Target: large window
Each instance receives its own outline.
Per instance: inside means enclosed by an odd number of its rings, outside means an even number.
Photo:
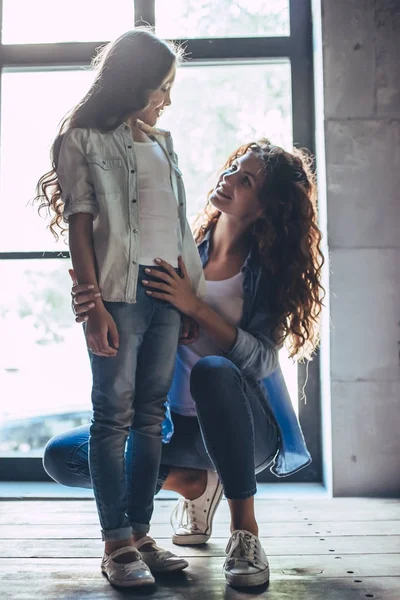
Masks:
[[[48,439],[55,433],[89,421],[90,415],[90,370],[81,328],[74,323],[69,303],[68,249],[64,242],[56,242],[29,203],[35,192],[35,185],[41,174],[50,168],[49,151],[59,123],[68,110],[83,97],[92,77],[89,65],[97,47],[141,19],[154,26],[160,36],[181,40],[186,48],[187,60],[178,72],[172,95],[172,106],[164,113],[160,125],[172,131],[187,189],[189,217],[201,209],[218,170],[232,150],[242,143],[265,136],[288,149],[294,143],[312,148],[312,98],[310,16],[308,0],[256,0],[249,2],[242,0],[182,0],[172,3],[162,0],[118,0],[98,10],[99,3],[71,1],[65,18],[60,21],[50,0],[40,0],[27,4],[21,0],[3,0],[3,19],[1,95],[0,240],[0,278],[4,283],[0,299],[0,329],[3,335],[0,352],[0,474],[17,479],[29,460],[31,478],[43,477],[39,458]],[[297,369],[282,351],[281,362],[295,408],[299,413],[314,459],[314,466],[299,478],[317,480],[320,476],[319,453],[318,362],[313,362],[306,391],[308,404],[297,400],[304,381],[303,368]],[[96,20],[89,18],[96,9]]]

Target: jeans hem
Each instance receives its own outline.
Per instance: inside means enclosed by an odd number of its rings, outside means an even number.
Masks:
[[[118,541],[132,538],[132,527],[128,527],[123,527],[118,529],[110,530],[102,530],[102,541]]]
[[[150,530],[150,526],[149,524],[133,523],[132,524],[132,531],[135,533],[142,533],[147,534]]]
[[[225,497],[230,500],[240,500],[249,498],[255,495],[257,491],[256,487],[251,490],[247,492],[243,492],[238,494],[230,494],[224,490]]]

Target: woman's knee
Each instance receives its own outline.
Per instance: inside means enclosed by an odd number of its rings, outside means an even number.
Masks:
[[[49,440],[45,448],[43,458],[43,466],[46,472],[51,478],[60,483],[64,483],[60,479],[68,461],[68,449],[65,443],[63,434],[54,437]]]
[[[191,372],[190,379],[190,387],[192,396],[197,403],[198,397],[203,397],[207,398],[213,397],[215,400],[215,395],[232,388],[232,385],[240,384],[241,375],[239,370],[230,360],[220,356],[209,356],[201,359],[196,363]]]
[[[60,434],[50,439],[45,448],[43,458],[43,465],[46,472],[53,480],[64,485],[86,487],[80,482],[74,481],[77,478],[76,473],[84,471],[84,465],[73,465],[72,457],[74,456],[78,461],[78,454],[85,456],[79,456],[82,462],[87,462],[88,427],[84,426],[70,432]],[[79,448],[80,453],[76,452]]]

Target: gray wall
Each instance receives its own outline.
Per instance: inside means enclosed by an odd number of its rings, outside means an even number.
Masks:
[[[323,83],[323,130],[325,135],[327,220],[328,242],[330,253],[330,409],[332,441],[332,490],[334,495],[369,495],[394,496],[400,494],[400,378],[399,374],[400,322],[400,0],[321,0]]]

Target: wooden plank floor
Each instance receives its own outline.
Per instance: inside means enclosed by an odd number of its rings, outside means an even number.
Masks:
[[[238,591],[226,586],[222,570],[225,546],[229,535],[229,512],[227,502],[223,501],[218,509],[212,538],[206,546],[193,548],[172,546],[169,516],[175,502],[162,500],[156,502],[152,534],[162,546],[188,558],[191,566],[181,574],[157,577],[156,587],[142,591],[121,591],[111,588],[99,571],[102,548],[94,503],[90,500],[0,500],[0,599],[27,600],[81,600],[114,599],[128,596],[136,599],[173,600],[250,600],[254,598],[273,600],[356,600],[371,598],[378,600],[400,600],[400,500],[354,499],[327,499],[263,500],[256,501],[262,543],[270,559],[271,578],[270,587],[251,591]]]

